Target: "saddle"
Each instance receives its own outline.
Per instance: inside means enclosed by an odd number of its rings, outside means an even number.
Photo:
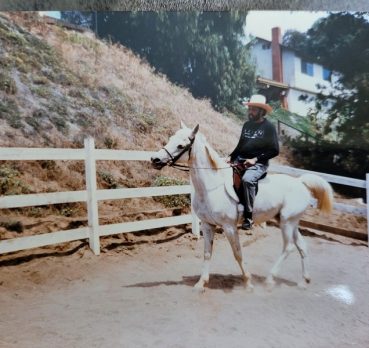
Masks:
[[[231,166],[233,170],[233,186],[236,193],[239,199],[241,204],[244,204],[245,200],[244,199],[244,194],[242,184],[242,177],[244,174],[246,170],[245,166],[241,163],[237,162],[235,162],[231,164]],[[259,181],[267,176],[267,173],[264,173],[260,178]],[[257,183],[256,190],[256,195],[258,191],[258,185]]]

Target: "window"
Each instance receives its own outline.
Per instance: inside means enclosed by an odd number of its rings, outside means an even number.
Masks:
[[[301,72],[310,76],[313,76],[314,74],[313,64],[308,62],[304,60],[301,60]]]
[[[331,81],[332,71],[328,69],[324,68],[323,69],[323,79],[326,81]]]

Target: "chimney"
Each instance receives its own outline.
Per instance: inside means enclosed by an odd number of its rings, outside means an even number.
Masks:
[[[272,66],[273,80],[279,82],[283,82],[283,78],[282,59],[280,41],[281,43],[281,30],[279,27],[275,27],[273,28],[272,29],[272,45],[271,43],[272,51]]]

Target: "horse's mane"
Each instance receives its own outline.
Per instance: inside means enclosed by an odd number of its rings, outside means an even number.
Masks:
[[[196,137],[199,137],[205,147],[206,154],[211,165],[213,169],[218,169],[223,168],[225,164],[224,162],[218,154],[210,145],[207,141],[205,136],[201,133],[198,133]]]
[[[204,146],[206,155],[209,161],[211,168],[215,170],[217,180],[222,180],[224,184],[227,194],[238,204],[239,200],[233,188],[233,178],[231,174],[228,170],[216,170],[219,169],[226,169],[228,166],[230,171],[230,167],[225,162],[218,154],[210,145],[203,134],[199,133],[196,136],[199,142],[200,141],[202,146]]]

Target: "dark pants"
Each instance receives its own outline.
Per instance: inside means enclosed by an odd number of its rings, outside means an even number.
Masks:
[[[262,175],[266,173],[268,166],[264,164],[258,163],[251,167],[246,170],[242,177],[242,181],[244,193],[244,218],[251,218],[252,216],[254,202],[257,191],[257,184]]]

